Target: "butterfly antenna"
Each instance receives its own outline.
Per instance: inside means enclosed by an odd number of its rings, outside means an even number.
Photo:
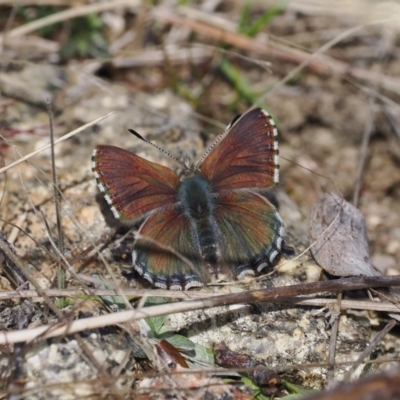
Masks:
[[[206,151],[201,158],[196,164],[196,168],[199,166],[210,153],[220,141],[232,127],[238,120],[241,116],[241,114],[238,114],[232,121],[225,129],[220,135],[218,135],[214,142],[211,145]]]
[[[151,145],[160,151],[168,156],[183,167],[186,170],[188,168],[186,164],[179,160],[164,149],[160,147],[154,143],[143,137],[138,133],[132,129],[128,129],[128,131],[141,140]]]

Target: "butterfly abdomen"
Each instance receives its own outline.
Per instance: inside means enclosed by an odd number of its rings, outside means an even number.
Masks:
[[[178,189],[178,197],[182,204],[186,216],[190,221],[192,228],[192,241],[198,245],[198,249],[204,262],[214,274],[217,274],[217,265],[220,260],[220,252],[218,246],[218,230],[213,213],[217,205],[215,198],[212,194],[210,183],[205,180],[201,175],[195,174],[183,181]]]
[[[218,229],[216,225],[215,220],[211,215],[208,218],[196,221],[196,226],[198,234],[198,238],[201,256],[202,256],[203,260],[208,267],[210,271],[209,272],[216,277],[217,277],[219,270],[218,264],[220,263],[221,252],[219,248],[219,241],[217,237],[218,233]]]

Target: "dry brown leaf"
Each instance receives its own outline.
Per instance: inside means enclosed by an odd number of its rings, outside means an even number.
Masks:
[[[364,217],[358,209],[334,193],[327,193],[316,203],[311,213],[309,228],[309,239],[311,243],[316,242],[311,248],[312,254],[319,265],[327,272],[336,276],[355,276],[359,275],[374,276],[380,275],[372,266],[370,260],[369,248]]]

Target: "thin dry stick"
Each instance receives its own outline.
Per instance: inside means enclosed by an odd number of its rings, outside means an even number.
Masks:
[[[114,111],[106,114],[80,127],[75,130],[70,132],[58,139],[54,141],[54,144],[57,144],[66,140],[70,138],[84,130],[98,123],[113,114],[114,114]],[[12,163],[0,169],[0,174],[17,165],[18,165],[43,151],[48,149],[51,147],[51,143],[48,144],[24,156]]]
[[[127,289],[118,288],[114,289],[45,289],[40,293],[35,290],[13,291],[8,291],[0,292],[0,301],[21,298],[41,297],[42,294],[48,297],[59,297],[61,296],[75,298],[80,296],[83,297],[112,296],[119,295],[137,297],[162,297],[176,299],[201,299],[218,296],[216,293],[210,293],[194,291],[174,291],[158,289]],[[400,306],[386,302],[355,300],[342,300],[341,309],[345,309],[364,310],[380,312],[400,312]],[[337,299],[297,297],[280,297],[270,301],[282,304],[296,304],[300,306],[332,307],[337,303]],[[80,277],[80,281],[84,281],[93,282],[94,280]],[[99,283],[97,279],[95,283]],[[108,285],[112,286],[112,282]]]
[[[26,219],[28,213],[24,212],[21,214],[20,214],[15,224],[16,225],[11,225],[13,226],[11,231],[8,237],[8,242],[13,245],[16,240],[21,229],[20,227]],[[0,203],[1,205],[1,201]]]
[[[55,163],[54,140],[54,133],[53,112],[50,100],[47,100],[47,108],[49,117],[50,133],[51,155],[52,171],[53,189],[55,206],[58,237],[58,249],[60,254],[64,254],[63,233],[62,231],[60,203],[61,201],[61,196],[59,195],[59,191],[57,179]],[[57,274],[57,285],[59,289],[65,289],[65,272],[61,261],[61,257],[58,257]],[[61,296],[58,301],[59,308],[63,308],[65,303],[63,298]]]
[[[334,318],[335,316],[334,322],[332,325],[330,338],[329,349],[328,363],[329,363],[327,374],[328,385],[333,383],[334,377],[335,358],[336,354],[336,345],[340,316],[341,304],[342,296],[342,292],[337,294],[337,303],[332,307],[331,312],[334,313]]]
[[[389,322],[382,331],[378,334],[376,336],[367,347],[360,355],[356,362],[353,364],[344,377],[343,380],[350,380],[352,375],[359,366],[363,363],[365,358],[369,356],[376,346],[389,331],[397,324],[396,320],[393,319],[389,321]]]
[[[58,233],[59,244],[58,248],[61,253],[64,254],[63,235],[62,231],[61,218],[60,204],[61,198],[59,194],[58,184],[57,179],[55,162],[54,139],[54,133],[53,112],[50,100],[48,101],[47,106],[49,116],[50,134],[50,142],[52,170],[53,189],[56,212],[57,229]],[[64,282],[60,288],[64,288]]]
[[[328,291],[356,290],[377,287],[400,286],[400,276],[382,277],[373,277],[361,276],[357,277],[289,286],[276,288],[276,287],[259,290],[216,296],[206,299],[185,301],[180,303],[166,304],[143,308],[139,310],[134,310],[122,311],[117,313],[83,319],[75,321],[63,321],[64,325],[60,322],[55,326],[45,326],[19,331],[0,332],[0,344],[4,344],[20,342],[31,341],[39,337],[44,338],[53,337],[75,333],[86,329],[90,329],[152,317],[208,308],[231,305],[235,304],[264,302],[271,300],[275,300],[281,296],[287,296],[313,294]]]

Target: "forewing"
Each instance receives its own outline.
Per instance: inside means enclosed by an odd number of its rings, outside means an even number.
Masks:
[[[284,226],[282,220],[274,206],[264,197],[258,193],[244,192],[224,192],[220,197],[214,214],[222,239],[222,259],[225,265],[240,279],[246,275],[261,271],[265,266],[272,266],[281,249]]]
[[[135,241],[132,255],[134,268],[145,278],[151,282],[154,286],[166,289],[177,290],[187,289],[198,286],[202,286],[203,282],[208,281],[207,272],[203,267],[196,231],[192,227],[191,220],[178,210],[172,209],[155,211],[147,218],[140,228]]]
[[[279,156],[276,125],[268,113],[259,107],[250,111],[237,120],[227,131],[224,138],[220,141],[200,165],[201,172],[212,184],[215,191],[220,191],[250,188],[263,190],[279,182]]]
[[[99,187],[110,206],[114,216],[124,222],[131,222],[142,216],[148,212],[158,208],[174,204],[176,201],[176,189],[179,183],[179,178],[171,169],[146,160],[132,153],[117,147],[106,145],[99,145],[94,151],[92,157],[92,168],[96,178]]]

